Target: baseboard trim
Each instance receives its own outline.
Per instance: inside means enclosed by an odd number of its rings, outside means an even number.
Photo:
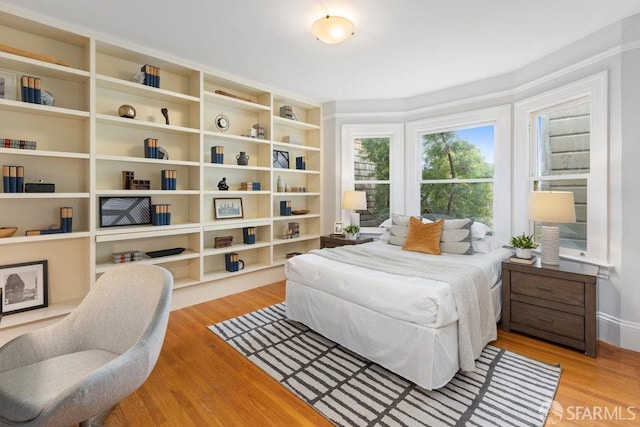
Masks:
[[[632,322],[620,319],[603,312],[597,312],[598,332],[598,339],[624,349],[640,352],[640,323]]]

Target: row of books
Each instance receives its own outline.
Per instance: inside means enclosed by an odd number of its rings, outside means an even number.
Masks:
[[[171,204],[151,204],[151,217],[152,225],[158,226],[171,224]]]
[[[146,64],[141,67],[141,71],[145,73],[145,76],[143,84],[149,86],[160,88],[160,68],[147,64]]]
[[[162,158],[158,150],[159,145],[158,144],[159,140],[154,138],[146,138],[144,141],[144,158],[150,158],[155,159]]]
[[[167,170],[161,170],[161,190],[177,190],[177,170]]]
[[[222,146],[212,146],[211,149],[211,163],[222,164],[224,163],[224,147]]]
[[[4,148],[23,149],[36,150],[36,141],[29,141],[5,138],[0,140],[2,143],[0,146]]]
[[[23,75],[21,78],[21,87],[22,101],[30,103],[41,104],[42,102],[41,79],[36,77]]]
[[[295,115],[294,115],[292,107],[288,105],[284,105],[280,107],[279,111],[280,117],[290,119],[294,119]]]
[[[296,169],[301,170],[306,170],[306,164],[307,160],[306,156],[299,156],[301,157],[296,157]]]
[[[142,252],[137,250],[132,251],[115,253],[112,254],[112,262],[115,264],[138,261],[142,260]]]
[[[244,268],[244,263],[239,257],[238,253],[233,252],[225,254],[225,267],[227,271],[232,272],[236,272],[243,268]],[[242,264],[242,267],[239,265]]]
[[[53,234],[64,233],[72,233],[72,229],[73,207],[60,207],[60,228],[51,228],[36,230],[27,230],[25,234],[28,236],[33,236]]]
[[[232,246],[233,242],[233,236],[218,236],[214,238],[214,248],[219,248],[228,247]]]
[[[3,184],[4,193],[24,193],[24,166],[4,165],[2,166]]]
[[[254,244],[256,243],[256,239],[257,231],[256,227],[244,227],[243,230],[243,242],[246,244]]]
[[[298,222],[290,222],[288,223],[288,227],[285,231],[285,234],[278,236],[279,238],[284,239],[289,239],[296,238],[300,237],[300,226]]]
[[[284,201],[280,201],[280,215],[283,216],[291,216],[292,214],[292,201],[286,200],[287,201],[283,200]]]
[[[240,190],[244,191],[261,191],[261,183],[259,182],[241,182]]]

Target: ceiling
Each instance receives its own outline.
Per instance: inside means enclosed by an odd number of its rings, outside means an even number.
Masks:
[[[183,0],[179,1],[85,0],[48,1],[36,0],[0,0],[0,4],[16,11],[30,11],[36,19],[43,16],[100,37],[133,43],[138,46],[165,53],[211,70],[223,72],[318,101],[401,98],[422,94],[515,70],[529,63],[625,17],[640,13],[640,0],[344,0],[340,1],[324,0]],[[329,45],[316,40],[310,33],[311,23],[327,14],[341,14],[355,22],[355,35],[341,45]]]

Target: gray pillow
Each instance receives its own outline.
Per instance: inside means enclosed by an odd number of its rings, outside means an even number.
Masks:
[[[393,245],[400,246],[404,246],[408,232],[409,220],[410,216],[400,215],[396,214],[392,214],[391,218],[392,224],[390,230],[390,234],[388,243]],[[420,219],[418,216],[414,218]]]
[[[472,225],[474,221],[471,219],[452,219],[450,220],[446,220],[445,219],[440,241],[440,248],[441,252],[446,253],[465,255],[470,255],[475,253],[472,244]]]

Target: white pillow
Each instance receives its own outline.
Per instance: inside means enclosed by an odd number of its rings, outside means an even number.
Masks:
[[[388,219],[384,221],[384,222],[379,225],[380,228],[385,228],[389,229],[392,225],[392,218],[388,218]]]
[[[474,222],[471,227],[472,235],[473,239],[480,239],[484,238],[487,234],[488,233],[492,231],[486,224],[477,222],[474,221]]]
[[[476,253],[488,253],[493,250],[502,247],[503,243],[499,241],[497,237],[492,235],[488,235],[481,239],[472,239],[472,247]]]

